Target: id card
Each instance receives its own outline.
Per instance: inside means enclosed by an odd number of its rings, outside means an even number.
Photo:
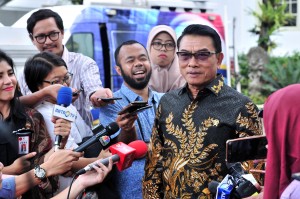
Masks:
[[[19,155],[29,154],[27,153],[29,153],[30,145],[30,136],[28,135],[26,136],[19,136],[18,139],[18,151]]]

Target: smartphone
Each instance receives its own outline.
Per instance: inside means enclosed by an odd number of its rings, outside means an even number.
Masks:
[[[130,112],[130,114],[134,114],[145,110],[153,107],[151,105],[147,105],[147,106],[139,108],[132,112]]]
[[[226,161],[229,163],[239,162],[251,160],[266,159],[267,155],[267,150],[266,146],[267,144],[267,140],[265,135],[260,135],[258,136],[251,136],[247,137],[228,140],[227,139],[226,146]]]
[[[115,100],[121,100],[122,98],[113,97],[111,98],[98,98],[98,100],[102,100],[104,102],[109,102]]]
[[[118,114],[120,115],[126,113],[137,113],[136,111],[140,110],[138,109],[144,110],[142,109],[140,109],[145,107],[149,108],[153,106],[147,107],[148,106],[147,102],[131,102],[131,103],[124,107]]]
[[[72,96],[76,96],[80,94],[81,91],[83,91],[83,89],[79,89],[81,90],[77,90],[77,91],[72,93]]]

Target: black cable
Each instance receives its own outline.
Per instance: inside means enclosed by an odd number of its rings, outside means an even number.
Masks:
[[[69,187],[67,198],[68,199],[69,199],[70,194],[72,185],[77,175],[75,174],[73,177]]]

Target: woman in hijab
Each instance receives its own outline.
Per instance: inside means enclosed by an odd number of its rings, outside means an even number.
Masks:
[[[268,98],[264,106],[264,125],[268,142],[268,149],[265,181],[264,194],[264,198],[269,199],[278,199],[286,188],[292,181],[291,175],[294,173],[300,172],[300,116],[300,84],[293,84],[277,91]]]
[[[177,88],[182,87],[185,83],[185,79],[181,76],[179,68],[178,58],[176,54],[176,40],[177,40],[175,31],[171,27],[164,25],[159,25],[152,28],[148,36],[147,48],[150,58],[152,66],[152,75],[149,84],[150,88],[155,91],[164,93]]]

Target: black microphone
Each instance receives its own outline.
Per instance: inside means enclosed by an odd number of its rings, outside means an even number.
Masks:
[[[58,92],[57,99],[57,105],[54,106],[53,112],[53,116],[60,118],[62,118],[70,121],[74,121],[76,118],[76,113],[75,113],[68,109],[67,109],[63,107],[67,107],[71,104],[72,100],[72,92],[71,88],[67,87],[61,87]],[[56,135],[54,144],[55,148],[55,152],[58,148],[59,149],[62,138],[62,136],[60,135]]]
[[[115,122],[113,122],[104,128],[100,128],[99,126],[99,129],[103,129],[102,130],[93,136],[85,142],[80,145],[80,146],[73,150],[76,152],[81,152],[95,143],[99,141],[103,145],[101,146],[105,146],[110,143],[110,138],[109,136],[115,133],[119,130],[119,127],[117,123]]]
[[[208,186],[209,191],[213,194],[216,194],[216,198],[221,198],[219,192],[226,193],[226,198],[230,197],[231,198],[239,199],[251,196],[254,194],[258,193],[259,191],[254,184],[256,184],[257,183],[255,179],[252,175],[253,174],[248,174],[244,171],[240,162],[235,162],[237,163],[226,163],[227,169],[228,167],[230,175],[226,175],[227,179],[224,178],[222,182],[220,183],[214,180],[209,183]],[[230,184],[234,186],[231,189],[230,186],[225,186]]]

